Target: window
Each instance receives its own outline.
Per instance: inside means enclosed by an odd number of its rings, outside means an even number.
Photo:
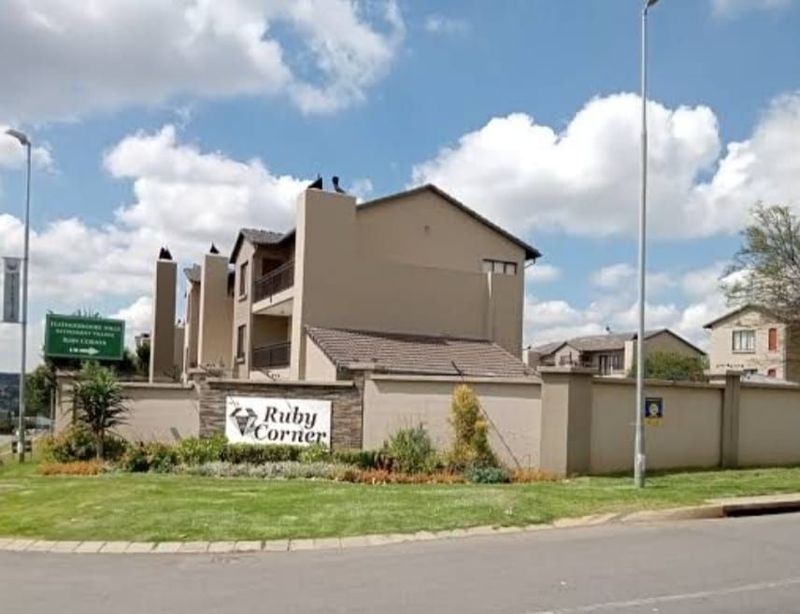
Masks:
[[[241,264],[239,274],[239,295],[241,299],[247,296],[248,278],[248,273],[249,263],[245,262]]]
[[[512,275],[516,275],[517,271],[517,263],[513,262],[503,261],[488,259],[483,259],[483,272],[486,273]]]
[[[236,356],[237,360],[244,361],[245,357],[246,328],[246,325],[240,325],[237,330],[236,349]]]
[[[751,353],[755,351],[755,343],[756,335],[754,330],[734,330],[732,334],[732,348],[734,352],[749,352]]]
[[[770,369],[768,369],[767,376],[771,378],[775,378],[777,374],[776,369],[772,368]]]
[[[598,358],[599,370],[600,374],[607,375],[621,370],[621,356],[618,354],[601,354]]]
[[[768,332],[768,351],[777,351],[778,347],[778,341],[777,336],[778,338],[777,332],[778,334],[777,328],[770,328]]]

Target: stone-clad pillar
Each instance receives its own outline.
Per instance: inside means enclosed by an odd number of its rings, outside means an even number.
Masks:
[[[176,303],[177,264],[172,259],[168,250],[163,248],[156,263],[155,283],[154,288],[149,374],[150,382],[171,379],[170,374],[175,368],[175,327]]]

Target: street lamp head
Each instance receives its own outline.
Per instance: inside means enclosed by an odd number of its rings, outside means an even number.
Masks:
[[[21,145],[25,146],[29,146],[31,144],[29,139],[26,134],[20,131],[10,128],[6,130],[6,134],[15,138],[19,141]]]
[[[659,0],[646,0],[645,9],[646,10],[651,7],[658,3]]]

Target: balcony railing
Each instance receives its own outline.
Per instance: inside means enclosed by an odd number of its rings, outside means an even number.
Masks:
[[[290,260],[255,281],[254,294],[254,298],[256,302],[263,300],[272,296],[283,290],[287,289],[293,286],[294,282],[294,261]]]
[[[291,347],[291,342],[283,342],[255,348],[253,351],[253,367],[257,369],[270,369],[287,367],[290,363]]]

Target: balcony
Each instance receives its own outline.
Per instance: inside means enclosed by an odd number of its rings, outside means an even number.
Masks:
[[[291,349],[291,342],[283,342],[254,348],[252,358],[253,368],[258,369],[278,369],[288,367],[290,363]]]
[[[255,281],[254,286],[252,312],[257,315],[288,316],[292,314],[294,275],[294,261],[290,260]]]

